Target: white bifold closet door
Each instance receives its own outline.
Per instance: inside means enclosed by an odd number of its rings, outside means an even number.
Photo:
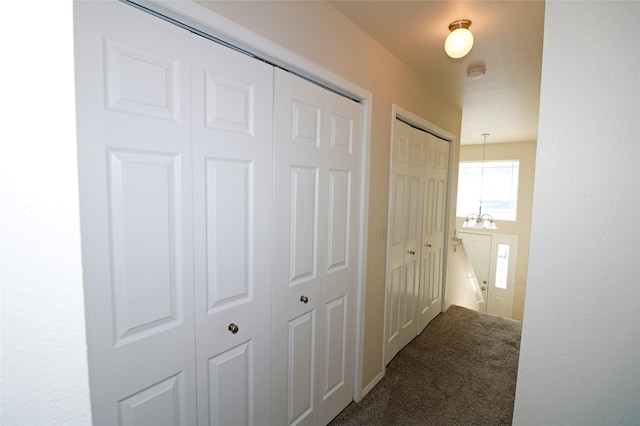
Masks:
[[[442,310],[442,298],[444,274],[444,259],[446,212],[448,189],[449,142],[396,119],[394,123],[390,193],[390,203],[386,301],[386,325],[385,360],[388,364],[397,353],[420,333]]]
[[[75,9],[76,72],[79,172],[85,304],[93,423],[97,425],[122,425],[269,424],[271,417],[271,366],[270,291],[272,233],[273,68],[119,2],[76,2]]]
[[[442,307],[446,230],[445,232],[448,192],[449,142],[427,133],[427,164],[422,235],[421,261],[418,309],[418,334],[442,311]]]
[[[414,128],[396,118],[394,122],[392,156],[391,203],[389,228],[386,309],[386,335],[385,358],[387,363],[408,343],[417,335],[419,317],[417,307],[419,294],[420,274],[421,244],[423,220],[424,187],[427,151],[427,133]]]
[[[354,318],[357,255],[357,222],[362,108],[359,104],[280,70],[275,71],[275,191],[273,297],[273,347],[272,366],[273,424],[284,425],[303,424],[307,425],[326,424],[352,400],[353,382]]]
[[[193,201],[195,287],[195,323],[198,425],[266,425],[270,420],[271,276],[273,168],[273,67],[267,64],[200,37],[192,36],[191,83],[192,87]]]

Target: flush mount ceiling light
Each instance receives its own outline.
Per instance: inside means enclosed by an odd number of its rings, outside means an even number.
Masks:
[[[472,34],[468,28],[471,26],[471,21],[466,19],[461,19],[451,23],[449,26],[450,33],[445,40],[445,50],[448,56],[455,59],[461,58],[468,54],[473,46],[474,39]]]

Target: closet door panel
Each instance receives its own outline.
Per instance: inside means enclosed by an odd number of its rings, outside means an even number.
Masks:
[[[392,148],[392,174],[390,198],[391,208],[389,220],[389,234],[386,309],[386,334],[385,359],[387,363],[407,344],[415,337],[418,321],[417,307],[419,290],[423,203],[427,146],[427,133],[421,132],[396,118],[394,122]]]
[[[250,374],[251,368],[254,364],[254,354],[252,342],[246,342],[208,359],[208,392],[209,424],[222,426],[227,425],[239,425],[250,424],[254,416],[253,391],[254,381]],[[233,382],[233,386],[228,385]]]
[[[316,321],[316,311],[312,310],[288,322],[287,385],[287,424],[310,424],[310,419],[316,408],[315,396],[316,370],[316,357],[317,345],[316,332],[317,328]]]
[[[192,254],[191,159],[190,137],[191,113],[189,32],[119,2],[76,2],[74,6],[75,28],[78,152],[86,324],[93,422],[97,424],[195,424],[195,369]]]
[[[276,71],[275,100],[275,259],[273,279],[273,424],[326,424],[353,399],[354,308],[357,259],[357,226],[355,218],[359,209],[358,191],[360,178],[361,105],[282,71]]]
[[[324,174],[322,182],[326,189],[323,193],[326,198],[321,204],[324,217],[321,223],[325,223],[324,266],[322,274],[322,322],[323,344],[322,361],[319,365],[319,424],[326,424],[351,402],[353,394],[353,361],[355,330],[355,295],[357,275],[357,214],[360,208],[359,199],[362,107],[359,103],[325,90],[324,117]]]
[[[270,290],[272,229],[272,124],[273,68],[268,65],[197,36],[192,35],[193,137],[193,175],[196,355],[198,391],[198,424],[225,425],[270,424],[270,412],[271,294]]]
[[[449,157],[449,142],[428,134],[427,159],[425,198],[425,213],[423,221],[422,250],[422,269],[420,277],[419,318],[418,334],[442,311],[442,289],[444,278],[445,219],[447,201]]]
[[[325,266],[325,254],[326,226],[323,213],[325,196],[322,140],[324,95],[321,88],[277,69],[275,76],[275,162],[274,185],[275,191],[274,264],[272,285],[273,311],[273,353],[272,360],[273,424],[317,424],[317,361],[320,356],[321,328],[318,327],[321,307],[321,279]]]

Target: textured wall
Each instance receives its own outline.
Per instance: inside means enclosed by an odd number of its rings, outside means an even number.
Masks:
[[[637,424],[640,417],[640,229],[638,222],[640,207],[640,28],[640,2],[576,2],[548,1],[546,5],[540,115],[528,280],[514,419],[516,425],[554,425]]]
[[[11,105],[10,119],[3,121],[0,156],[2,225],[2,252],[0,269],[2,276],[2,386],[0,423],[7,426],[72,425],[87,425],[91,423],[90,412],[80,253],[73,72],[72,5],[68,0],[63,6],[58,2],[38,2],[36,14],[33,2],[10,2],[8,15],[14,18],[4,21],[3,28],[10,31],[3,39],[12,39],[3,54],[15,59],[12,66],[3,68],[2,102]],[[35,32],[23,31],[26,20]]]

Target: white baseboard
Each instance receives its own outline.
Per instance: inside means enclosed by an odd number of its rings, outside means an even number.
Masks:
[[[384,372],[380,372],[377,376],[375,376],[373,380],[362,389],[360,396],[360,400],[366,396],[382,379],[384,376]],[[360,401],[356,401],[354,402],[358,402]]]

